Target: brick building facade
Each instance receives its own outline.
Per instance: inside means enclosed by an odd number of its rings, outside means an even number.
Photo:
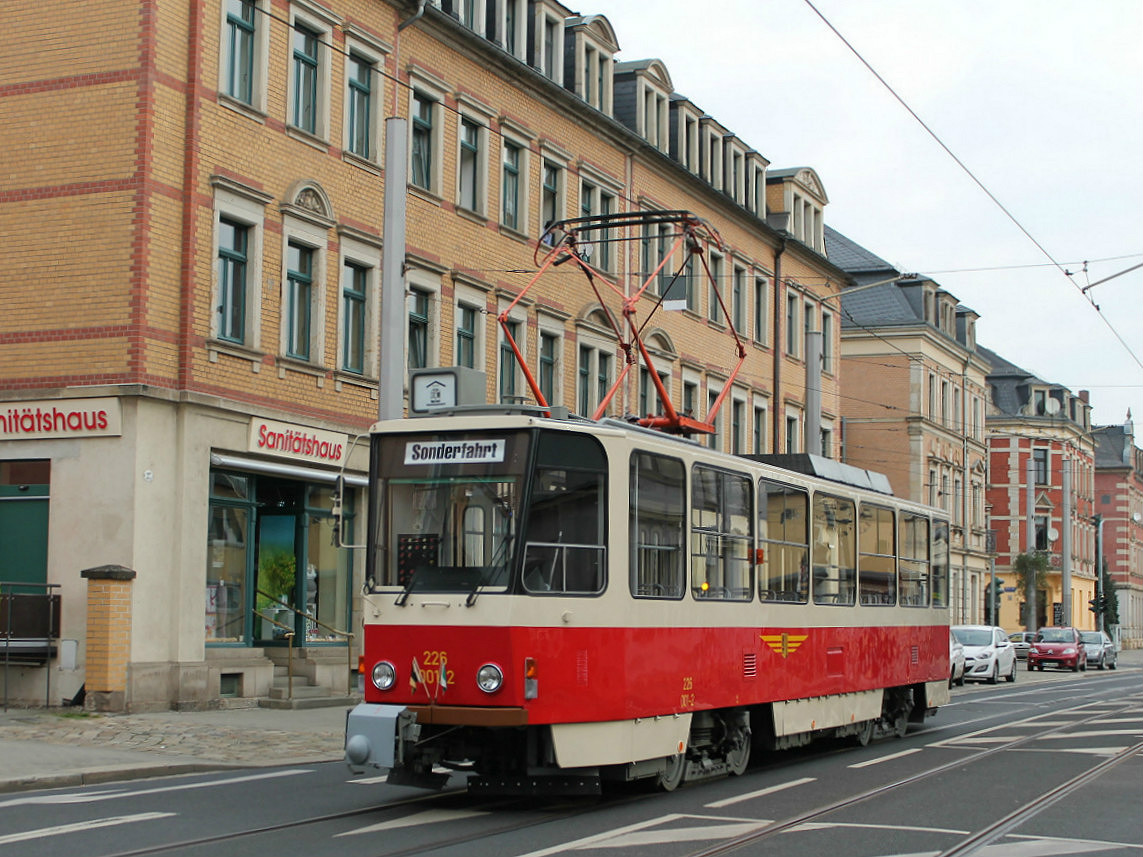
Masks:
[[[549,220],[648,209],[689,210],[717,228],[723,246],[705,248],[748,356],[721,413],[715,443],[732,452],[804,452],[805,333],[823,331],[827,356],[840,352],[835,295],[848,276],[824,257],[824,185],[809,167],[775,171],[753,146],[677,92],[662,62],[617,62],[620,39],[603,16],[578,16],[551,0],[412,4],[371,0],[97,0],[82,9],[18,2],[5,10],[14,48],[0,63],[0,144],[15,157],[0,181],[0,223],[16,272],[3,286],[6,312],[0,322],[0,528],[6,580],[61,586],[63,637],[79,641],[78,667],[61,674],[59,692],[68,697],[82,686],[89,634],[81,569],[112,564],[132,572],[123,708],[217,705],[221,698],[266,696],[285,628],[293,630],[314,681],[345,691],[345,632],[359,626],[360,557],[332,543],[333,479],[343,471],[352,490],[346,510],[362,510],[368,456],[361,436],[378,413],[380,322],[398,312],[409,367],[463,365],[485,373],[489,401],[529,396],[503,345],[496,318],[529,281],[537,241]],[[513,311],[527,359],[549,366],[553,400],[581,413],[598,405],[600,385],[622,368],[593,296],[570,278],[556,274]],[[660,313],[645,337],[675,402],[701,416],[730,382],[731,349],[710,293],[683,270],[680,312]],[[406,306],[381,307],[382,221],[386,192],[384,132],[388,116],[408,122]],[[600,235],[592,263],[629,294],[672,237],[649,229]],[[836,456],[838,373],[827,357],[822,394],[822,449]],[[644,378],[634,371],[609,412],[620,415],[656,408]],[[32,699],[43,669],[32,666],[11,679],[11,697]],[[643,299],[649,309],[666,280]]]

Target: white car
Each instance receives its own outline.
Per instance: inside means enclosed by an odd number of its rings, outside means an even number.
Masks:
[[[949,640],[950,638],[950,669],[949,686],[950,688],[955,684],[962,686],[965,684],[965,672],[966,660],[963,646],[950,629]]]
[[[999,627],[983,625],[952,625],[952,632],[964,647],[965,657],[965,677],[970,680],[986,681],[995,685],[1003,675],[1009,683],[1016,681],[1017,663],[1016,650],[1005,631]]]

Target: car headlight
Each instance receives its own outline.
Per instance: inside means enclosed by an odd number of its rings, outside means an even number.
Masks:
[[[495,664],[488,663],[480,667],[477,674],[477,683],[481,690],[487,693],[495,693],[500,689],[503,683],[503,674],[501,669]]]
[[[1077,653],[1077,651],[1074,647],[1071,647],[1064,649],[1063,654],[1068,655],[1072,655]]]
[[[386,661],[379,661],[373,668],[371,676],[373,684],[378,690],[385,691],[390,689],[394,686],[396,679],[396,671],[393,665]]]

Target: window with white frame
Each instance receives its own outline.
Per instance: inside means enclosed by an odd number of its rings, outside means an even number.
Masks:
[[[328,244],[328,227],[288,214],[282,219],[283,244],[280,352],[289,358],[317,364],[324,364],[324,320],[326,268],[326,248]]]
[[[803,347],[803,356],[806,340],[806,334],[816,331],[816,322],[817,306],[813,301],[806,300],[803,309],[803,321],[804,327],[802,339]]]
[[[408,331],[406,345],[407,351],[406,364],[409,370],[430,367],[438,365],[439,345],[439,278],[429,272],[411,268],[407,274],[408,287],[406,301]]]
[[[735,202],[741,205],[746,205],[746,148],[735,136],[726,139],[724,152],[725,170],[723,189]]]
[[[266,15],[269,0],[226,0],[222,5],[222,41],[220,55],[219,86],[223,104],[241,109],[248,108],[259,114],[265,114],[268,46],[269,42],[269,20]]]
[[[499,23],[499,34],[501,45],[505,51],[520,60],[526,60],[526,20],[527,0],[497,0],[497,6],[500,14]]]
[[[616,212],[617,191],[609,184],[603,185],[600,178],[593,175],[581,178],[578,217],[605,216]],[[583,237],[592,243],[592,253],[589,261],[597,268],[604,271],[614,271],[617,254],[612,243],[614,237],[612,231],[602,227],[597,229],[583,230]],[[582,164],[580,170],[582,176],[584,172]]]
[[[708,381],[707,392],[706,421],[713,424],[714,431],[707,436],[707,447],[716,450],[724,450],[723,427],[725,421],[723,413],[725,408],[720,404],[718,411],[714,410],[722,389],[715,386],[714,382]]]
[[[385,77],[383,72],[385,51],[379,43],[367,37],[356,28],[347,27],[345,67],[345,133],[344,148],[347,153],[376,164],[381,160],[383,84]]]
[[[541,235],[555,222],[565,219],[565,198],[566,172],[564,165],[546,156],[542,161],[541,194],[541,216],[540,231]]]
[[[287,123],[289,127],[321,140],[328,140],[329,133],[331,41],[332,21],[327,16],[318,14],[318,6],[294,4],[290,12],[290,62],[288,86],[288,104]]]
[[[747,158],[746,207],[759,218],[766,219],[766,170],[767,162],[757,152],[750,152]]]
[[[669,127],[668,94],[653,86],[646,79],[640,78],[638,90],[639,102],[639,130],[646,141],[659,150],[666,152],[669,148]]]
[[[834,371],[834,316],[823,309],[821,316],[822,350],[823,372],[831,375]]]
[[[724,148],[723,141],[725,130],[708,119],[703,119],[702,124],[702,135],[703,177],[713,186],[717,189],[722,189],[724,180],[723,153]]]
[[[613,94],[613,57],[603,46],[590,39],[583,29],[577,31],[574,42],[575,50],[575,92],[588,104],[607,115],[611,115]]]
[[[754,283],[753,323],[753,340],[757,343],[764,345],[767,341],[769,293],[770,282],[767,278],[755,276]]]
[[[801,332],[798,322],[799,296],[791,291],[787,294],[786,305],[786,355],[796,358],[800,356],[799,338]]]
[[[658,267],[659,269],[654,287],[651,291],[665,297],[671,282],[674,271],[673,259],[664,259],[670,249],[672,243],[670,225],[665,223],[646,223],[643,225],[640,245],[641,257],[639,274],[641,282],[645,282]],[[680,286],[677,290],[681,297],[682,291]]]
[[[745,442],[746,422],[746,403],[745,399],[732,394],[731,407],[730,437],[731,453],[736,455],[743,454],[746,450]]]
[[[548,79],[562,84],[564,71],[563,51],[564,47],[564,29],[563,18],[556,9],[551,9],[538,2],[535,7],[535,28],[537,35],[535,64]]]
[[[526,172],[526,151],[523,145],[517,141],[504,137],[502,144],[501,204],[501,224],[519,233],[525,230]]]
[[[576,379],[576,408],[579,416],[592,417],[607,394],[612,384],[615,366],[615,353],[613,347],[591,337],[585,337],[581,331],[577,350]]]
[[[692,104],[684,99],[676,99],[672,105],[675,116],[673,121],[674,133],[671,148],[671,154],[681,165],[692,173],[698,175],[701,170],[701,152],[699,130],[701,115]]]
[[[338,340],[338,365],[343,372],[370,377],[377,376],[377,337],[372,332],[377,329],[377,313],[380,279],[380,245],[374,238],[349,234],[346,226],[338,229],[341,234],[341,300],[339,309]]]
[[[765,402],[755,400],[753,407],[752,438],[752,453],[758,455],[767,454],[767,407]]]
[[[500,329],[499,366],[498,373],[498,398],[501,403],[516,403],[524,400],[523,383],[520,368],[520,364],[511,345],[513,340],[524,355],[526,342],[524,337],[525,319],[509,317],[504,324],[511,335],[511,342],[505,333],[503,325]]]
[[[485,28],[486,12],[485,0],[454,0],[454,8],[460,23],[477,33],[483,34]]]
[[[541,393],[548,405],[560,404],[562,398],[561,388],[563,332],[550,327],[541,326],[539,333],[538,375],[536,379]]]
[[[442,189],[444,112],[443,108],[444,90],[417,69],[410,74],[412,88],[409,97],[410,120],[409,125],[409,181],[411,185],[439,196]]]
[[[476,213],[483,213],[486,186],[481,173],[486,171],[484,154],[488,130],[468,117],[460,116],[458,171],[458,207]]]
[[[735,329],[740,333],[745,333],[745,326],[747,295],[747,272],[745,268],[739,265],[734,265],[732,278],[731,315]]]
[[[823,422],[820,429],[820,453],[823,457],[830,458],[835,458],[834,449],[834,431],[832,425]]]
[[[799,452],[802,446],[801,439],[801,416],[800,411],[787,406],[785,421],[786,428],[785,447],[785,453],[790,454],[795,454]]]
[[[216,309],[211,318],[211,339],[254,349],[259,347],[262,266],[265,208],[272,198],[268,195],[215,175],[211,180],[214,190],[214,242],[216,259],[213,286],[213,305]]]
[[[708,295],[708,319],[721,324],[724,320],[719,298],[725,285],[723,280],[724,268],[724,261],[722,255],[711,252],[709,256],[708,264],[711,280]]]

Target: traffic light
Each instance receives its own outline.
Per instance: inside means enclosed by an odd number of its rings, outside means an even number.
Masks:
[[[1101,609],[1100,598],[1094,598],[1089,600],[1089,610],[1094,613],[1098,614]]]

